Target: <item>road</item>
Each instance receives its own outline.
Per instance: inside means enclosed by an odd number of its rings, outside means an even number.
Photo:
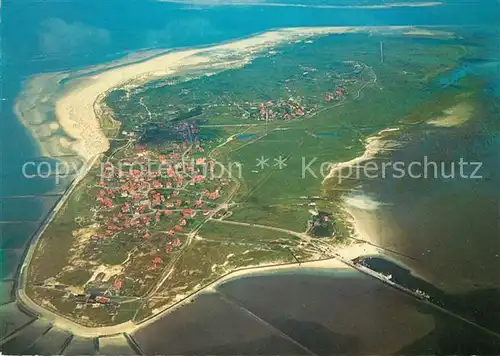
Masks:
[[[172,307],[169,307],[145,322],[138,325],[130,321],[109,327],[85,327],[40,306],[35,303],[26,295],[25,290],[27,282],[26,274],[34,252],[41,236],[52,221],[73,191],[94,164],[98,157],[87,164],[80,174],[72,183],[64,195],[57,204],[32,240],[20,271],[18,281],[17,298],[19,303],[32,312],[52,322],[55,326],[79,336],[86,337],[94,337],[132,332],[138,328],[149,324],[161,316]],[[417,293],[393,282],[378,273],[344,258],[336,252],[329,249],[334,258],[368,276],[374,278],[399,290],[409,294],[427,304],[457,318],[494,336],[500,337],[499,335],[456,314],[438,306],[427,300],[423,300]],[[218,210],[225,208],[237,190],[238,185],[226,200],[194,230],[188,236],[189,243],[206,222],[211,221],[225,224],[268,229],[296,236],[307,241],[311,241],[311,237],[306,234],[281,228],[256,224],[215,219],[211,218]],[[197,291],[176,305],[176,307],[182,305],[192,297],[210,289],[228,279],[241,274],[250,274],[254,271],[287,266],[301,266],[301,263],[288,263],[274,266],[245,268],[229,273],[207,286]],[[171,274],[174,269],[174,264],[148,296],[153,299],[156,292]]]
[[[242,226],[250,227],[254,227],[272,230],[285,233],[291,235],[298,237],[305,241],[310,241],[311,237],[305,233],[301,233],[281,228],[263,225],[248,223],[232,221],[215,219],[210,218],[210,221],[228,224]]]
[[[422,303],[454,317],[495,337],[500,337],[497,333],[491,331],[471,321],[437,305],[428,300],[423,299],[422,297],[413,291],[406,288],[395,283],[378,273],[365,267],[352,262],[352,260],[344,258],[339,254],[332,250],[329,256],[323,259],[299,263],[286,263],[266,266],[246,267],[238,269],[221,276],[213,282],[201,288],[173,306],[168,307],[164,309],[159,313],[146,320],[137,326],[141,328],[153,323],[164,316],[171,311],[180,307],[187,303],[194,298],[208,291],[214,291],[220,285],[229,280],[246,276],[251,275],[256,272],[260,272],[273,271],[282,268],[306,268],[310,265],[320,261],[336,260],[354,269],[370,278],[374,278],[385,284],[417,299]],[[267,226],[259,226],[265,228],[271,228]],[[227,223],[232,223],[234,222],[221,221]],[[211,221],[220,221],[215,219]],[[235,223],[239,225],[244,223]],[[279,230],[288,231],[284,229]],[[294,234],[301,234],[296,232]]]
[[[130,321],[121,324],[108,327],[85,327],[63,316],[39,306],[26,295],[25,290],[27,283],[27,275],[32,258],[41,237],[74,190],[99,158],[97,155],[84,166],[55,206],[30,242],[26,255],[18,276],[17,301],[27,309],[40,316],[52,322],[56,326],[69,331],[76,335],[87,337],[93,337],[135,331],[139,326]],[[154,297],[155,293],[162,287],[174,271],[176,263],[180,257],[191,244],[198,232],[207,222],[211,221],[224,224],[267,229],[295,236],[310,243],[312,239],[308,234],[276,227],[242,222],[214,219],[213,216],[222,209],[227,209],[229,203],[238,190],[240,185],[239,181],[235,179],[236,185],[231,193],[202,223],[189,233],[184,249],[180,252],[176,258],[164,271],[160,280],[151,290],[144,299],[144,301]],[[381,275],[365,267],[357,265],[348,259],[344,258],[333,249],[326,248],[325,252],[333,254],[334,258],[364,274],[420,299],[422,298],[414,292],[387,279]],[[281,266],[300,266],[300,263],[287,264],[264,267],[246,268],[232,272],[206,287],[194,293],[196,295],[207,289],[219,284],[227,278],[232,278],[238,274],[249,274],[257,270],[262,270],[266,268],[277,268]],[[421,301],[430,304],[443,311],[498,337],[499,335],[477,325],[428,301]],[[242,127],[264,126],[268,124],[248,124],[222,125],[200,125],[200,127],[222,127],[235,126]],[[365,83],[358,91],[354,100],[359,98],[362,90],[370,84],[376,84],[377,78],[375,74],[371,81]],[[236,135],[233,135],[220,145],[214,149],[211,153],[233,140]],[[163,316],[163,312],[156,315],[145,323],[140,325],[140,327],[159,317]],[[142,103],[151,119],[151,114],[146,106]],[[130,141],[123,146],[117,150],[127,147]],[[253,141],[244,145],[255,143]],[[334,106],[343,105],[339,103]]]
[[[136,329],[136,325],[130,322],[108,327],[91,328],[80,325],[63,316],[53,312],[38,305],[29,298],[25,291],[28,280],[27,275],[33,255],[43,234],[49,225],[57,215],[58,212],[84,177],[86,176],[88,172],[94,165],[101,155],[98,155],[84,164],[79,174],[74,180],[52,210],[31,240],[18,276],[16,294],[18,303],[32,313],[50,321],[56,326],[77,335],[84,337],[94,337],[102,335],[108,335],[126,332],[130,332]]]
[[[155,293],[159,290],[172,274],[175,270],[176,263],[191,244],[193,240],[196,236],[198,232],[207,222],[212,220],[212,218],[216,213],[222,209],[227,209],[229,203],[235,194],[238,190],[240,186],[240,182],[235,178],[231,176],[229,171],[222,165],[223,169],[230,175],[236,184],[232,191],[228,196],[223,203],[219,204],[206,218],[203,222],[190,232],[187,236],[187,240],[183,248],[175,258],[165,267],[160,280],[147,294],[143,299],[143,303],[141,305],[137,310],[134,316],[135,318],[143,304],[153,297]],[[211,158],[212,151],[208,156]]]

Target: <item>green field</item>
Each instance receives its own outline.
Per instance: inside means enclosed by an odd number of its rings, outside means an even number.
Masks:
[[[399,127],[404,129],[390,137],[397,140],[402,131],[414,129],[450,106],[466,100],[473,101],[473,95],[461,90],[448,95],[434,82],[438,76],[451,70],[472,50],[459,43],[442,40],[429,41],[392,36],[384,38],[385,60],[381,64],[379,50],[380,37],[354,34],[345,36],[324,36],[310,43],[297,43],[276,48],[276,54],[265,54],[241,68],[227,70],[211,76],[194,75],[187,70],[166,83],[159,80],[136,92],[113,91],[105,99],[107,108],[121,124],[120,130],[111,120],[103,120],[103,128],[115,139],[102,160],[116,163],[123,159],[158,159],[163,154],[188,154],[193,158],[213,159],[226,168],[221,177],[205,180],[199,184],[184,183],[183,189],[163,188],[147,191],[141,198],[150,198],[151,192],[182,203],[175,212],[153,223],[109,234],[109,224],[127,201],[141,200],[119,195],[118,187],[126,182],[116,179],[114,207],[104,209],[95,202],[102,188],[98,184],[100,167],[95,167],[76,189],[42,238],[29,272],[30,283],[54,281],[82,290],[89,287],[86,283],[101,264],[114,273],[111,282],[123,280],[118,311],[101,308],[76,311],[76,303],[64,300],[63,293],[45,288],[29,287],[28,292],[39,304],[49,299],[53,309],[80,321],[83,315],[88,325],[110,325],[131,319],[139,321],[154,313],[155,309],[169,306],[233,270],[254,265],[285,263],[324,257],[302,239],[308,232],[312,203],[334,218],[335,238],[322,239],[323,243],[334,244],[349,234],[337,200],[351,185],[339,187],[332,181],[322,184],[332,164],[350,160],[363,154],[365,139],[386,128]],[[173,239],[168,234],[179,222],[183,215],[179,211],[203,199],[203,207],[176,236],[180,245],[172,249]],[[182,138],[176,136],[181,124],[195,125],[197,132]],[[198,138],[204,150],[194,150],[193,135]],[[342,88],[343,92],[332,100],[325,98]],[[135,141],[119,131],[136,132]],[[92,235],[107,233],[106,238],[89,240]],[[136,149],[139,144],[148,146],[143,154]],[[124,213],[135,217],[143,213],[137,211]],[[214,220],[210,220],[209,212],[217,209]],[[150,266],[154,258],[161,258],[161,263]],[[189,147],[173,148],[173,144],[183,144]],[[207,198],[217,189],[217,198]],[[161,177],[162,184],[173,179]]]

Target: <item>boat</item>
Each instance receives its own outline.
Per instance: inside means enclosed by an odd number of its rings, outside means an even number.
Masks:
[[[418,289],[414,291],[417,295],[418,296],[421,298],[425,299],[429,299],[430,297],[430,296],[421,290]]]

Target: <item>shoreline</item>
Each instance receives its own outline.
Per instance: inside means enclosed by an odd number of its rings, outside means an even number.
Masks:
[[[34,313],[43,317],[51,314],[50,320],[72,330],[78,335],[103,335],[103,331],[114,330],[109,335],[116,335],[123,327],[135,329],[142,326],[142,322],[132,327],[129,322],[115,326],[105,327],[85,327],[34,303],[24,292],[27,281],[25,276],[37,245],[45,230],[73,190],[104,151],[109,148],[109,141],[102,131],[95,108],[107,93],[117,88],[135,88],[154,79],[161,79],[172,75],[188,66],[199,68],[205,66],[225,70],[245,65],[275,46],[320,35],[378,31],[415,29],[415,26],[382,26],[380,27],[339,27],[289,28],[272,31],[225,44],[197,49],[188,49],[160,54],[136,63],[120,65],[96,74],[90,73],[90,77],[79,77],[71,79],[71,75],[66,73],[45,74],[29,80],[30,90],[16,100],[16,113],[24,126],[31,130],[34,139],[39,141],[40,149],[48,156],[56,156],[62,153],[71,152],[85,159],[84,166],[56,206],[30,242],[26,254],[19,271],[16,293],[21,303],[28,301],[26,307]],[[211,288],[230,279],[239,278],[265,271],[275,271],[288,268],[346,268],[347,264],[338,258],[356,258],[361,251],[363,255],[378,252],[375,247],[365,247],[361,250],[351,244],[347,246],[340,246],[337,258],[329,258],[327,263],[321,260],[283,265],[254,266],[235,270],[217,280],[205,288]],[[151,318],[162,317],[191,299],[189,295],[181,301],[161,311]],[[70,79],[69,89],[63,93],[60,92],[60,82],[65,79]],[[51,106],[55,106],[55,121],[46,122],[46,115],[52,114]],[[49,87],[38,87],[34,84],[50,83]],[[31,90],[37,95],[33,97],[27,96]],[[194,293],[197,295],[206,289],[203,288]],[[58,135],[57,131],[65,132],[63,136]],[[71,86],[71,81],[77,81],[75,85]],[[227,58],[237,56],[236,60]]]
[[[217,287],[225,283],[235,280],[251,277],[256,277],[289,271],[291,272],[301,270],[327,270],[333,272],[354,272],[359,271],[351,265],[350,260],[363,256],[372,255],[378,252],[376,248],[366,243],[355,242],[347,245],[342,245],[335,252],[335,256],[328,257],[316,260],[312,260],[303,262],[293,262],[278,264],[266,264],[242,267],[222,275],[212,282],[185,296],[180,300],[174,304],[160,309],[156,313],[136,324],[138,329],[146,326],[166,316],[194,300],[202,294],[217,292]]]
[[[322,180],[322,185],[325,185],[330,180],[336,177],[343,178],[342,174],[342,170],[347,168],[350,169],[368,161],[376,157],[377,155],[385,150],[392,150],[398,147],[396,141],[392,142],[384,138],[384,134],[401,130],[398,128],[386,128],[371,136],[366,138],[364,141],[364,150],[361,155],[348,161],[333,164],[327,176]],[[387,147],[386,147],[388,143],[391,144]]]
[[[107,337],[127,333],[132,333],[164,317],[187,304],[203,294],[217,292],[217,287],[227,282],[250,277],[256,277],[283,272],[295,272],[299,270],[319,270],[335,272],[355,272],[360,270],[353,267],[349,260],[362,256],[371,255],[377,252],[376,248],[365,243],[356,242],[348,245],[341,246],[337,256],[303,262],[294,262],[275,264],[264,264],[238,268],[223,275],[192,293],[184,297],[174,304],[163,308],[151,316],[137,323],[130,320],[126,322],[110,326],[96,327],[84,326],[58,313],[37,304],[26,295],[23,288],[26,282],[25,272],[28,265],[24,263],[21,268],[20,279],[23,284],[16,289],[18,300],[23,308],[40,317],[45,318],[61,329],[69,331],[74,335],[82,337]],[[39,235],[43,234],[42,230]]]
[[[15,111],[17,117],[38,143],[40,151],[44,156],[56,156],[64,154],[76,154],[87,160],[97,154],[105,152],[109,146],[109,140],[101,131],[98,120],[93,111],[93,106],[102,94],[118,88],[132,89],[152,80],[167,78],[188,67],[201,68],[218,66],[217,72],[243,66],[276,46],[313,37],[332,34],[359,33],[398,33],[405,36],[409,32],[427,28],[423,26],[326,26],[324,27],[298,27],[275,29],[220,43],[197,47],[146,51],[145,53],[133,55],[104,65],[98,65],[72,73],[54,73],[44,74],[28,79],[25,83],[20,95],[16,98]],[[425,30],[427,36],[439,35],[439,31]],[[62,88],[62,81],[69,81],[67,88]],[[231,60],[235,55],[238,60]]]

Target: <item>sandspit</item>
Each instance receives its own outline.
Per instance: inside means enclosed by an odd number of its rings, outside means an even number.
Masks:
[[[138,327],[142,328],[169,314],[185,305],[204,293],[211,293],[216,292],[219,286],[230,281],[242,278],[268,275],[272,273],[285,272],[289,271],[294,273],[306,269],[311,269],[342,272],[354,272],[355,270],[347,263],[359,257],[376,255],[380,253],[379,249],[370,243],[358,242],[350,242],[336,247],[331,251],[338,257],[327,258],[319,260],[296,263],[279,263],[254,265],[241,268],[228,273],[220,277],[215,281],[191,294],[183,295],[178,298],[179,302],[173,305],[166,305],[154,310],[154,316],[138,324]]]
[[[383,26],[379,27],[331,27],[285,28],[267,32],[243,39],[210,47],[182,50],[164,53],[150,52],[142,56],[140,61],[134,63],[132,58],[126,58],[122,63],[118,62],[73,73],[62,73],[46,74],[35,77],[26,82],[23,91],[16,102],[15,111],[23,124],[28,128],[39,145],[42,155],[53,156],[72,153],[80,155],[87,160],[107,150],[109,146],[108,139],[101,130],[99,121],[95,113],[96,106],[105,95],[114,89],[119,87],[130,90],[152,80],[165,78],[179,72],[194,69],[203,69],[209,72],[216,72],[247,64],[260,54],[264,53],[275,46],[292,42],[317,35],[338,34],[357,32],[374,32],[387,33],[417,30],[411,26]],[[59,124],[54,126],[54,120]]]
[[[426,123],[433,126],[446,128],[447,127],[454,127],[459,126],[468,121],[472,116],[473,110],[473,106],[467,103],[460,103],[444,111],[443,110],[443,115],[433,119],[427,121]]]
[[[335,163],[330,166],[330,170],[327,176],[323,179],[322,184],[331,183],[332,179],[336,178],[339,183],[344,179],[355,178],[360,179],[361,165],[374,158],[378,154],[384,151],[393,150],[398,147],[398,143],[387,139],[386,134],[400,130],[396,128],[389,128],[380,131],[374,135],[365,139],[365,149],[362,155],[348,161],[344,162]]]
[[[207,72],[216,73],[226,69],[245,65],[258,56],[281,44],[291,43],[320,35],[366,32],[386,33],[391,32],[403,32],[413,29],[409,26],[386,26],[382,27],[336,27],[288,28],[267,32],[248,38],[206,48],[187,49],[164,53],[155,53],[151,57],[134,62],[129,59],[127,63],[114,62],[112,66],[100,66],[73,73],[44,74],[31,79],[25,85],[24,91],[16,103],[16,112],[23,123],[38,141],[43,155],[54,156],[67,153],[77,154],[89,161],[109,148],[108,139],[101,130],[99,118],[95,114],[96,107],[105,95],[116,88],[124,88],[132,90],[152,80],[166,78],[180,72],[202,69]],[[215,283],[188,297],[190,299],[203,292],[213,290],[216,286],[235,278],[289,269],[312,268],[349,270],[351,268],[339,259],[332,258],[327,260],[281,265],[256,266],[235,271],[223,277]],[[366,140],[366,149],[362,156],[334,166],[323,182],[333,178],[344,168],[356,166],[373,157],[390,144],[382,138],[387,131],[383,131]],[[378,250],[370,244],[355,244],[337,247],[334,252],[344,259],[351,260],[360,256],[377,254]],[[354,226],[363,239],[369,241],[360,222],[354,218]],[[105,333],[119,329],[102,329],[98,331]],[[128,325],[132,330],[136,326]]]
[[[403,33],[405,34],[403,35],[412,36],[433,37],[451,38],[451,37],[455,36],[455,34],[451,32],[446,31],[442,31],[423,29],[412,29]]]
[[[288,271],[295,272],[302,269],[316,269],[344,271],[352,271],[352,267],[343,262],[339,259],[335,258],[329,258],[327,259],[297,263],[266,264],[250,266],[239,269],[228,273],[222,276],[217,280],[189,295],[186,295],[180,298],[178,303],[173,305],[168,305],[154,310],[155,315],[148,319],[138,324],[138,327],[142,328],[149,324],[154,322],[180,308],[204,293],[211,293],[216,292],[218,286],[235,279],[259,276],[271,273]],[[362,253],[356,257],[367,255],[363,249],[352,249],[354,256],[356,251]]]
[[[352,236],[357,241],[364,241],[367,243],[356,243],[346,246],[339,247],[337,253],[348,261],[361,256],[374,255],[381,254],[381,250],[376,247],[378,238],[375,226],[372,219],[376,219],[375,215],[380,206],[385,204],[378,201],[372,197],[361,192],[353,190],[351,193],[342,195],[342,210],[344,214],[345,221],[350,225]],[[396,141],[390,138],[401,129],[397,128],[387,128],[380,131],[376,134],[365,139],[365,150],[361,155],[351,160],[332,164],[328,175],[324,178],[322,183],[328,191],[330,185],[348,180],[362,179],[363,175],[363,165],[385,151],[390,151],[398,148],[401,145]]]

